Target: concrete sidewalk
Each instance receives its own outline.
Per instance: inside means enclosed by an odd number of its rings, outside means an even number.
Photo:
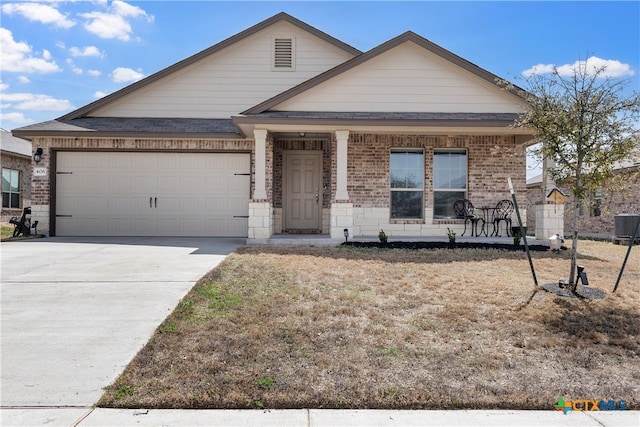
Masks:
[[[565,416],[561,411],[459,410],[315,410],[157,410],[136,409],[126,410],[98,408],[94,409],[70,408],[29,408],[28,410],[18,409],[3,409],[2,414],[2,426],[19,425],[76,426],[214,426],[237,427],[259,426],[268,427],[330,427],[347,426],[368,427],[372,426],[389,427],[395,426],[402,427],[435,426],[451,427],[456,426],[501,426],[508,427],[521,426],[570,427],[637,427],[640,423],[640,411],[584,412],[570,412]]]

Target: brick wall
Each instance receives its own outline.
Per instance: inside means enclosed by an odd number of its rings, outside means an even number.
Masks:
[[[21,193],[20,200],[20,206],[16,209],[2,208],[1,213],[1,222],[8,222],[12,216],[21,216],[23,207],[31,206],[31,182],[32,178],[31,159],[22,157],[14,156],[3,152],[1,160],[1,167],[4,168],[20,171],[20,189]]]
[[[502,199],[511,199],[507,181],[510,176],[515,186],[519,207],[525,207],[526,197],[526,163],[524,147],[509,136],[440,136],[361,134],[350,134],[348,158],[348,189],[350,200],[356,208],[389,208],[389,166],[390,152],[392,148],[420,148],[424,150],[425,158],[425,209],[432,208],[433,176],[432,160],[434,150],[443,148],[466,149],[468,153],[468,197],[476,205],[493,204]]]
[[[622,170],[611,181],[603,185],[600,202],[591,194],[586,197],[582,209],[578,227],[579,233],[598,233],[615,235],[614,215],[628,213],[640,214],[640,167],[635,167]],[[564,222],[565,226],[565,234],[573,234],[573,207],[574,199],[571,195],[566,201]],[[599,202],[600,215],[595,215],[595,210]]]

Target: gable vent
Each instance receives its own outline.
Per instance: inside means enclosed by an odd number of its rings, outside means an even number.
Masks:
[[[291,38],[274,38],[275,43],[274,60],[274,67],[278,69],[286,68],[287,69],[291,69],[293,66],[293,42]]]

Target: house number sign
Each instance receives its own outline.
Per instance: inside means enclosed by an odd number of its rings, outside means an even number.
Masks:
[[[35,167],[33,171],[33,175],[36,177],[45,176],[47,175],[47,168],[45,167]]]

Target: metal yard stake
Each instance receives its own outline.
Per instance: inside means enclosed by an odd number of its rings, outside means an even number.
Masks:
[[[521,233],[523,229],[523,226],[521,217],[517,203],[515,192],[510,176],[508,179],[508,183],[510,191],[514,205]],[[530,253],[526,235],[523,238],[526,252],[533,277],[536,287],[538,287],[538,283]]]
[[[616,292],[628,259],[630,254],[631,249],[634,243],[640,232],[640,218],[639,216],[638,220],[634,233],[629,243],[629,246],[625,257],[620,271],[616,282],[612,292]]]

